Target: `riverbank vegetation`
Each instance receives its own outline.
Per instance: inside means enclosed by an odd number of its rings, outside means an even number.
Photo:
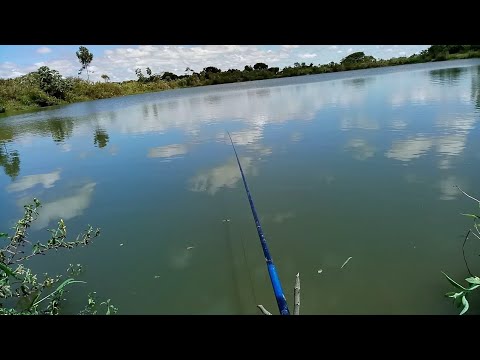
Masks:
[[[14,234],[0,233],[0,315],[56,315],[62,313],[62,306],[65,302],[66,292],[71,285],[85,282],[77,279],[84,270],[80,264],[72,265],[68,267],[66,276],[58,275],[52,276],[46,273],[42,274],[28,267],[28,260],[33,257],[47,254],[53,251],[62,251],[88,245],[99,235],[100,230],[89,226],[85,232],[79,235],[75,241],[66,241],[67,229],[63,219],[59,220],[57,229],[50,230],[50,239],[45,243],[28,240],[28,230],[39,214],[40,202],[34,198],[32,204],[24,205],[24,215],[12,229]],[[100,302],[93,291],[86,296],[88,300],[85,307],[78,314],[91,315],[102,313],[109,315],[117,313],[117,308],[110,303],[110,299]]]
[[[0,113],[10,114],[20,111],[27,111],[48,106],[121,96],[180,88],[287,77],[327,73],[379,67],[392,66],[437,61],[472,58],[480,57],[480,45],[434,45],[418,54],[414,54],[408,57],[398,57],[387,60],[375,58],[362,52],[355,52],[345,57],[338,63],[332,62],[328,64],[296,63],[281,69],[277,67],[270,67],[264,63],[257,63],[251,66],[247,65],[242,70],[234,69],[222,70],[211,65],[198,72],[187,67],[184,75],[179,75],[169,72],[153,73],[151,68],[141,69],[136,69],[137,79],[120,82],[109,82],[110,78],[107,73],[101,76],[104,81],[92,82],[88,81],[88,67],[94,60],[93,56],[83,45],[76,54],[81,65],[79,76],[85,69],[87,73],[87,80],[73,77],[64,78],[58,71],[42,66],[37,71],[12,79],[0,79]]]

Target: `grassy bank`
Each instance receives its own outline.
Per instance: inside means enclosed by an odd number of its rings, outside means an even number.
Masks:
[[[148,67],[146,76],[137,68],[137,80],[130,80],[119,83],[107,82],[90,82],[77,78],[64,78],[56,71],[44,66],[37,71],[23,76],[11,79],[0,79],[0,112],[8,115],[50,106],[99,99],[179,88],[238,82],[336,72],[370,68],[439,61],[473,58],[480,58],[480,45],[433,45],[428,49],[408,57],[400,57],[387,60],[379,59],[366,55],[362,52],[353,53],[344,58],[338,63],[332,62],[328,64],[319,65],[300,63],[285,67],[281,70],[277,67],[271,67],[263,63],[258,63],[252,66],[245,66],[244,70],[230,69],[226,71],[213,67],[208,67],[197,73],[187,68],[189,75],[178,75],[167,72],[160,74],[152,74]]]

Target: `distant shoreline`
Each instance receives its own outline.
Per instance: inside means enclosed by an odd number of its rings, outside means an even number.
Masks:
[[[100,82],[92,83],[76,78],[62,79],[55,70],[46,69],[59,78],[56,80],[64,83],[65,92],[60,94],[47,92],[38,85],[37,73],[35,72],[13,79],[0,79],[0,119],[15,115],[33,112],[37,110],[50,108],[59,105],[64,105],[101,99],[121,97],[131,95],[157,92],[175,89],[234,83],[244,83],[253,81],[286,78],[309,75],[315,75],[333,73],[343,73],[355,70],[395,67],[401,65],[408,65],[480,58],[480,51],[475,50],[456,54],[438,55],[433,60],[426,57],[427,50],[424,54],[386,60],[377,60],[360,52],[349,55],[340,64],[332,63],[319,66],[295,63],[294,67],[286,67],[280,71],[279,68],[268,68],[267,64],[259,63],[255,64],[255,69],[247,65],[243,71],[232,69],[225,71],[209,66],[199,73],[192,72],[192,74],[179,76],[171,73],[165,73],[161,75],[139,76],[139,80],[131,80],[118,83],[110,82]],[[349,62],[349,57],[357,54],[358,59]]]

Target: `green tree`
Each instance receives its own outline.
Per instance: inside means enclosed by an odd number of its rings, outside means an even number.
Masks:
[[[102,77],[100,78],[104,79],[105,82],[108,82],[110,79],[108,75],[104,74],[100,76]]]
[[[88,68],[93,59],[93,55],[86,47],[82,46],[80,46],[78,52],[77,50],[76,55],[78,59],[82,66],[78,73],[80,75],[84,69],[87,73],[87,82],[89,79],[89,73]]]
[[[202,70],[206,73],[220,73],[221,71],[220,69],[212,66],[210,66],[203,69],[205,70]]]
[[[147,66],[146,71],[147,75],[150,76],[152,75],[152,72],[150,68],[148,67]]]
[[[264,63],[258,62],[260,63],[257,63],[252,67],[256,70],[264,70],[268,69],[268,65]]]
[[[354,52],[341,60],[340,64],[344,65],[345,64],[346,64],[366,63],[371,62],[376,60],[373,56],[366,56],[364,52]]]
[[[178,75],[175,74],[167,71],[163,73],[161,77],[162,80],[171,81],[169,80],[174,80],[178,79]]]
[[[146,79],[142,72],[140,68],[137,68],[135,71],[136,74],[139,82],[145,82],[146,80]]]
[[[244,71],[247,72],[253,71],[253,70],[252,66],[246,65],[245,64]]]

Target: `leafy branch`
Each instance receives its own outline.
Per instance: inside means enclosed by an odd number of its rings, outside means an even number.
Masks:
[[[480,226],[477,222],[480,218],[479,214],[462,213],[462,215],[473,218],[473,230],[471,227],[467,233],[462,248],[463,255],[466,267],[470,276],[464,280],[469,284],[468,287],[464,287],[455,281],[442,271],[444,275],[451,284],[460,291],[458,292],[449,292],[445,294],[445,296],[453,299],[454,305],[458,308],[464,307],[459,314],[462,315],[468,311],[469,307],[469,303],[467,297],[472,291],[480,287],[480,279],[478,276],[474,276],[471,271],[465,256],[465,246],[470,234],[472,234],[480,240]],[[468,194],[459,187],[456,186],[465,196],[477,202],[480,209],[480,200]]]
[[[46,255],[47,251],[57,251],[61,248],[70,249],[79,246],[86,246],[101,233],[99,228],[95,229],[89,225],[87,229],[77,237],[75,241],[67,241],[67,226],[61,218],[56,229],[50,229],[51,236],[46,243],[38,242],[32,244],[28,239],[28,229],[38,216],[38,210],[41,206],[40,200],[34,198],[32,204],[24,205],[24,216],[13,226],[14,233],[11,237],[6,233],[0,233],[0,238],[6,239],[6,244],[0,248],[0,314],[26,314],[30,315],[43,314],[49,314],[54,315],[59,314],[61,302],[68,285],[86,282],[77,280],[73,277],[81,273],[83,269],[79,263],[74,267],[71,263],[67,271],[70,277],[60,283],[63,275],[49,276],[46,272],[42,278],[24,265],[25,261],[34,256],[41,255]],[[107,308],[107,314],[116,313],[117,309],[110,304],[110,298],[105,304]],[[52,291],[55,285],[59,285]]]

